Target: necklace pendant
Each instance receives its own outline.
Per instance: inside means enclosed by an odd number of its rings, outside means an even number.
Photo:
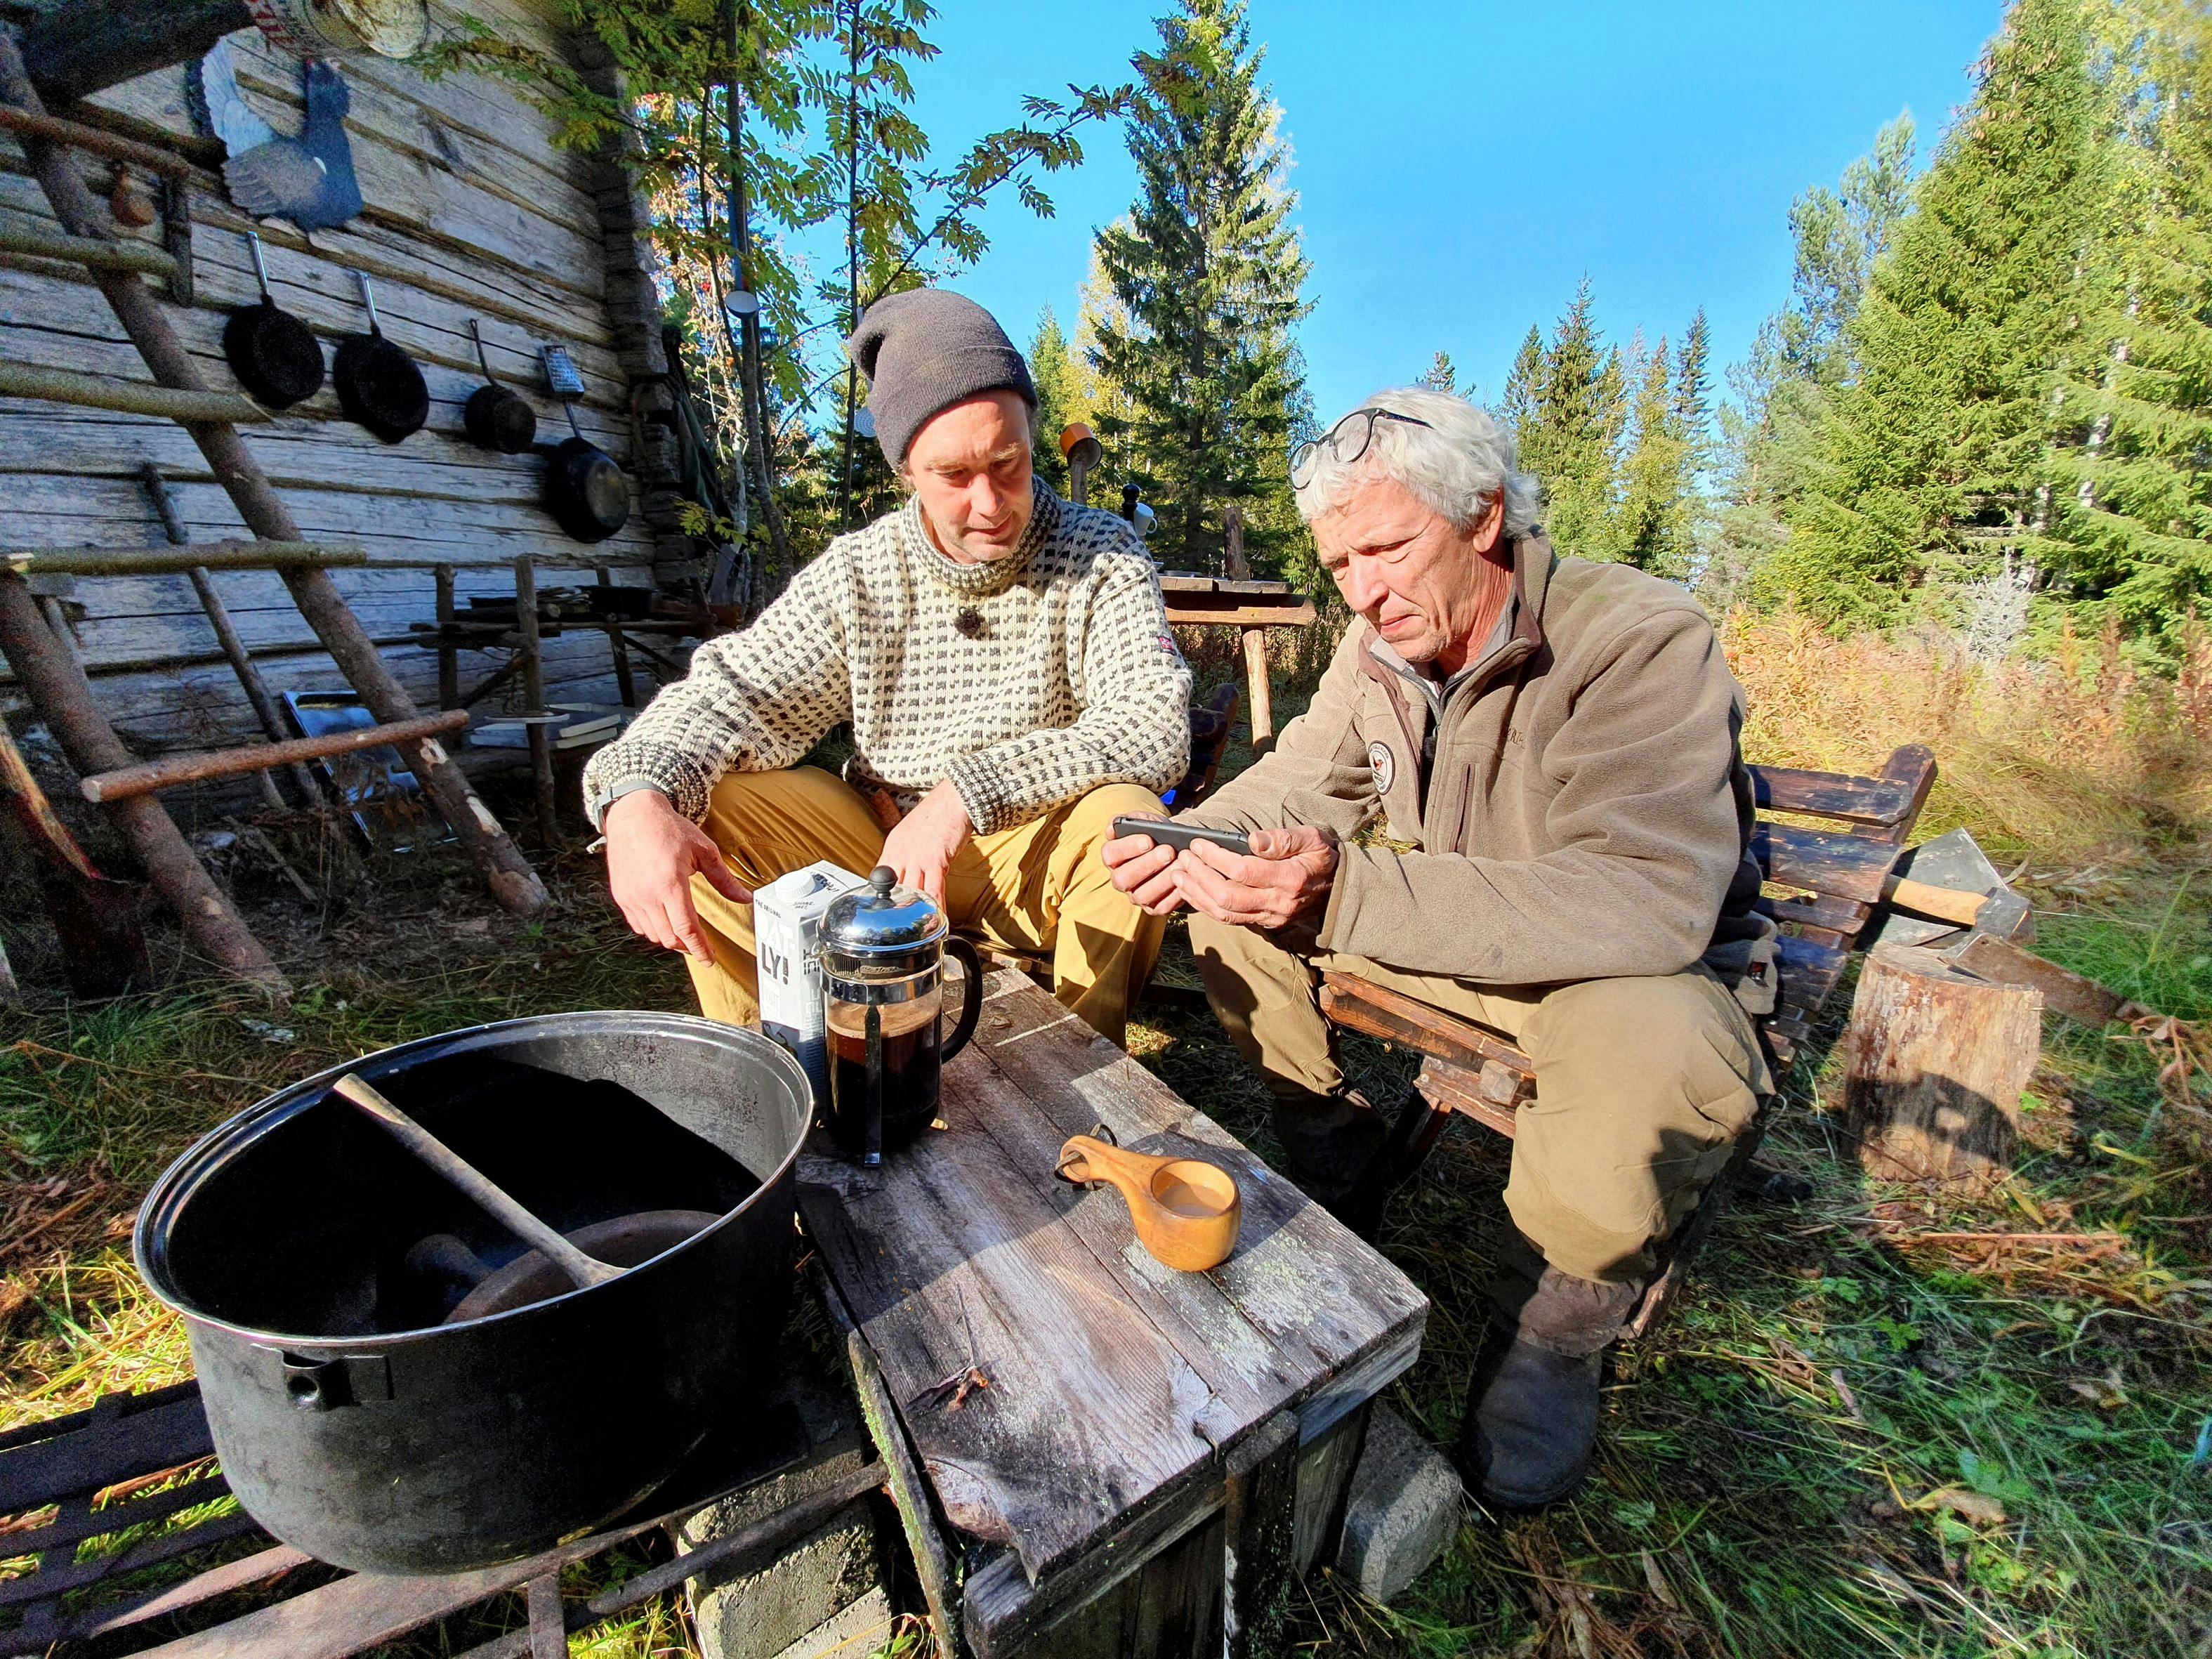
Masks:
[[[954,625],[959,633],[970,640],[981,638],[985,631],[985,619],[981,611],[969,605],[960,609],[954,618]]]

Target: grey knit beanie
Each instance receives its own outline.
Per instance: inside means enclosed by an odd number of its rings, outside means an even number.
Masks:
[[[885,296],[866,311],[846,349],[871,386],[866,407],[873,416],[878,441],[894,470],[902,465],[915,434],[933,415],[955,404],[993,390],[1009,389],[1021,395],[1034,416],[1037,397],[1024,359],[990,314],[976,303],[948,290],[920,289]]]

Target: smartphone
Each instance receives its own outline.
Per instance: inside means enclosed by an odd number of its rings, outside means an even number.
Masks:
[[[1116,817],[1110,826],[1114,838],[1139,835],[1149,836],[1157,843],[1182,850],[1200,841],[1211,842],[1242,856],[1252,854],[1249,838],[1243,832],[1138,817]]]

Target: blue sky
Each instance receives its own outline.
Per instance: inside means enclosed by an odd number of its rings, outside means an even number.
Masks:
[[[1926,154],[1970,90],[1969,70],[2001,15],[2000,0],[1741,0],[1741,3],[1565,0],[1513,5],[1373,0],[1253,0],[1249,14],[1292,149],[1314,309],[1301,331],[1319,413],[1341,412],[1375,386],[1415,378],[1442,348],[1480,397],[1494,398],[1528,325],[1554,319],[1587,271],[1607,337],[1677,336],[1698,305],[1706,307],[1719,365],[1741,358],[1764,317],[1786,299],[1790,273],[1789,202],[1811,184],[1831,184],[1888,118],[1910,107]],[[1161,0],[944,0],[929,33],[943,56],[917,71],[917,114],[946,159],[979,132],[1013,121],[1022,93],[1127,78],[1130,52],[1153,44]],[[1008,199],[987,211],[991,250],[951,284],[988,307],[1024,344],[1046,304],[1072,324],[1093,228],[1128,210],[1135,174],[1117,134],[1094,132],[1083,167],[1045,180],[1058,216],[1040,222]]]

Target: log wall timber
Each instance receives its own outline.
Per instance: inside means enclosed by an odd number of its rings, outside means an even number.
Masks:
[[[260,222],[275,298],[330,343],[365,326],[351,271],[371,274],[385,331],[422,366],[433,402],[425,430],[388,447],[343,418],[331,388],[247,432],[245,441],[307,538],[363,549],[368,564],[331,575],[410,696],[436,707],[437,657],[410,629],[435,621],[435,582],[423,559],[452,560],[457,598],[513,595],[514,557],[538,561],[541,588],[592,584],[599,566],[619,583],[646,583],[690,546],[647,510],[676,470],[666,429],[641,420],[664,372],[641,210],[617,159],[556,149],[550,122],[504,82],[465,73],[431,83],[405,64],[362,58],[342,64],[352,100],[347,124],[366,210],[346,227],[304,234],[283,219]],[[247,531],[189,434],[168,422],[25,400],[0,399],[0,545],[164,548],[165,532],[135,479],[148,461],[160,465],[193,542],[241,539]],[[104,710],[130,747],[148,753],[254,738],[259,729],[186,576],[64,579],[63,600]],[[566,435],[566,420],[543,386],[538,344],[565,344],[586,381],[578,424],[632,473],[635,511],[623,533],[592,547],[568,540],[539,506],[540,459],[488,454],[466,442],[460,410],[481,379],[467,329],[479,317],[493,370],[536,405],[542,435]],[[82,270],[29,257],[0,255],[0,359],[145,382],[149,372],[107,304]],[[192,174],[195,305],[165,307],[195,366],[210,386],[234,387],[219,340],[228,310],[257,297],[243,233],[252,225],[204,167]],[[276,691],[344,684],[274,573],[224,570],[213,578],[241,638]],[[300,68],[247,29],[231,37],[243,96],[282,133],[300,126]],[[561,702],[617,702],[607,637],[579,630],[545,641],[545,695]],[[91,102],[177,135],[191,133],[185,64],[108,88]],[[434,21],[450,27],[461,10],[546,54],[566,52],[556,5],[501,0],[459,7],[436,0]],[[0,230],[51,234],[60,230],[14,140],[0,133]],[[464,691],[501,659],[463,653]],[[82,156],[79,169],[104,197],[108,163]],[[0,714],[22,707],[20,687],[0,678]],[[485,717],[520,705],[495,696],[477,706]],[[162,246],[160,223],[135,234],[152,249]]]

